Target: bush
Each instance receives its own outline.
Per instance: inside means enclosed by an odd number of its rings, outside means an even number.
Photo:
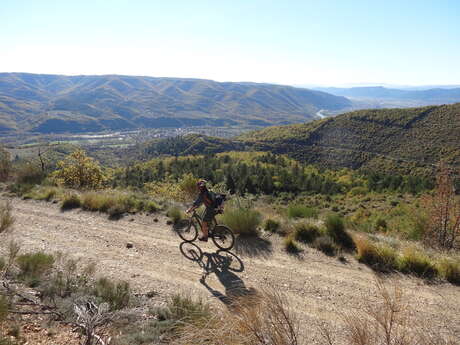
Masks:
[[[439,261],[438,262],[436,266],[438,271],[440,275],[450,283],[460,285],[460,260],[456,260],[447,258],[444,258]]]
[[[152,200],[149,200],[145,202],[143,209],[147,212],[152,213],[156,212],[161,209],[161,206],[156,203],[156,202]]]
[[[420,251],[413,247],[409,247],[404,250],[402,255],[399,260],[399,268],[401,272],[414,274],[420,277],[430,279],[434,278],[437,274],[437,270],[435,266],[429,257]]]
[[[344,222],[340,216],[336,214],[331,214],[326,217],[325,223],[326,229],[328,234],[337,244],[343,248],[350,249],[354,249],[355,247],[353,240],[350,235],[346,232]]]
[[[53,173],[53,177],[57,183],[72,188],[77,188],[97,189],[102,187],[105,177],[98,163],[91,158],[87,156],[83,150],[76,150],[76,151],[67,156],[64,160],[57,163],[57,170]]]
[[[63,210],[68,210],[81,207],[82,206],[82,202],[79,195],[71,192],[72,193],[66,193],[63,198],[61,206],[62,211]]]
[[[314,225],[303,223],[299,223],[294,226],[294,236],[296,240],[305,243],[312,243],[315,239],[321,235],[321,233],[318,227]]]
[[[293,235],[292,234],[283,239],[285,240],[283,241],[285,249],[288,253],[295,254],[296,254],[300,252],[300,248],[296,242]]]
[[[275,233],[279,230],[281,225],[279,221],[270,218],[266,220],[264,224],[264,230],[268,232]]]
[[[113,311],[122,309],[128,306],[130,301],[131,295],[130,287],[128,282],[123,281],[115,283],[106,278],[101,278],[96,281],[94,289],[94,295],[110,305],[110,309]]]
[[[388,225],[387,224],[386,220],[384,218],[378,217],[375,221],[375,225],[374,227],[375,231],[379,232],[380,231],[384,231],[386,230]]]
[[[16,166],[15,171],[15,182],[21,184],[38,185],[42,183],[45,177],[45,175],[39,166],[29,163],[25,163],[20,165]]]
[[[53,266],[54,262],[54,256],[46,254],[42,252],[38,252],[36,253],[30,253],[21,255],[17,257],[17,261],[20,271],[19,278],[23,280],[33,287],[39,285],[41,277],[50,271]]]
[[[289,205],[287,210],[287,214],[289,218],[312,218],[316,219],[318,216],[318,212],[316,209],[307,207],[308,206],[294,204],[293,205]]]
[[[178,294],[174,294],[168,302],[165,308],[158,310],[158,316],[159,320],[170,320],[182,323],[193,324],[197,325],[211,318],[211,312],[209,306],[202,299],[194,300],[189,296],[185,296]]]
[[[174,206],[169,208],[166,214],[168,218],[169,217],[172,221],[174,225],[175,224],[180,223],[178,222],[184,218],[184,217],[183,213],[179,207]]]
[[[7,231],[11,228],[14,223],[15,220],[12,214],[12,207],[10,202],[8,201],[1,203],[0,205],[0,233],[6,232]]]
[[[222,217],[223,223],[232,229],[234,233],[239,234],[245,236],[258,236],[259,232],[258,228],[261,223],[262,216],[258,211],[248,208],[239,207],[237,208],[230,208],[226,210]]]
[[[9,304],[9,302],[6,296],[0,295],[0,322],[5,320],[8,314]]]
[[[58,196],[59,189],[55,187],[49,186],[41,186],[33,189],[24,195],[24,198],[27,198],[37,200],[41,200],[50,201],[56,198],[57,194]]]
[[[313,243],[313,247],[320,251],[329,256],[335,256],[339,249],[332,239],[330,237],[326,236],[320,236],[315,239]]]
[[[382,244],[378,245],[372,242],[369,238],[362,236],[355,236],[354,241],[356,246],[357,252],[357,260],[372,267],[373,269],[381,271],[389,271],[393,270],[398,269],[397,253],[394,249],[387,245]]]

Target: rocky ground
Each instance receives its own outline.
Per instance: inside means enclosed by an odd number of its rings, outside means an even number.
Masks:
[[[166,223],[167,219],[160,215],[129,215],[117,220],[109,220],[106,215],[76,210],[62,212],[57,204],[28,200],[12,199],[12,205],[16,220],[12,235],[22,243],[22,252],[37,250],[67,253],[86,262],[94,261],[97,265],[97,273],[116,279],[127,280],[138,293],[156,292],[159,301],[164,300],[173,293],[181,291],[206,298],[212,303],[224,307],[234,294],[251,294],[268,287],[284,293],[299,316],[303,333],[312,344],[318,336],[317,323],[326,322],[339,328],[343,322],[342,315],[361,307],[368,301],[376,300],[375,275],[367,266],[358,263],[351,255],[345,255],[343,260],[328,257],[314,249],[305,247],[300,255],[292,256],[283,251],[281,240],[276,236],[249,240],[238,240],[234,249],[229,254],[218,250],[212,243],[184,244]],[[410,299],[417,325],[428,324],[434,329],[448,330],[460,340],[460,287],[445,283],[427,283],[423,280],[394,274],[391,278],[404,290]],[[62,341],[53,333],[54,340],[42,342],[30,340],[29,344],[73,344],[72,340]],[[41,333],[42,329],[24,334]],[[127,248],[128,242],[132,244],[132,248]],[[70,329],[62,329],[65,334]],[[45,330],[45,336],[51,339]]]

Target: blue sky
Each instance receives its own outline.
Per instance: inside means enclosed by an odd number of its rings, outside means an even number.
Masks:
[[[119,74],[203,78],[221,81],[248,81],[287,84],[307,84],[330,85],[369,83],[382,83],[407,85],[440,84],[460,84],[460,0],[422,1],[411,0],[363,1],[359,0],[305,1],[223,1],[176,0],[124,1],[120,0],[100,1],[3,0],[0,4],[0,72],[19,72],[72,74]]]

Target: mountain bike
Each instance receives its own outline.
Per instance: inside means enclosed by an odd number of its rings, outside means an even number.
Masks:
[[[215,245],[219,248],[227,251],[234,247],[235,237],[231,229],[226,226],[222,224],[218,224],[214,216],[213,219],[209,227],[208,232],[208,238],[211,238]],[[177,230],[178,235],[186,242],[191,242],[195,241],[202,227],[202,219],[200,215],[193,211],[193,213],[188,221],[186,225]]]

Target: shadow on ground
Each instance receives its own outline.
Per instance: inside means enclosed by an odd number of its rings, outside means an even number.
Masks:
[[[272,245],[270,241],[264,238],[260,237],[246,237],[238,236],[235,241],[234,249],[237,254],[252,257],[258,257],[267,258],[272,255]]]
[[[256,291],[253,287],[248,288],[240,277],[235,273],[244,271],[244,264],[240,258],[232,252],[220,250],[210,253],[204,252],[196,244],[188,242],[182,242],[179,247],[182,255],[188,259],[197,263],[202,268],[203,272],[202,276],[199,281],[213,296],[230,308],[234,305],[235,301],[242,297],[256,295]],[[205,279],[213,273],[224,288],[222,292],[211,287]]]

